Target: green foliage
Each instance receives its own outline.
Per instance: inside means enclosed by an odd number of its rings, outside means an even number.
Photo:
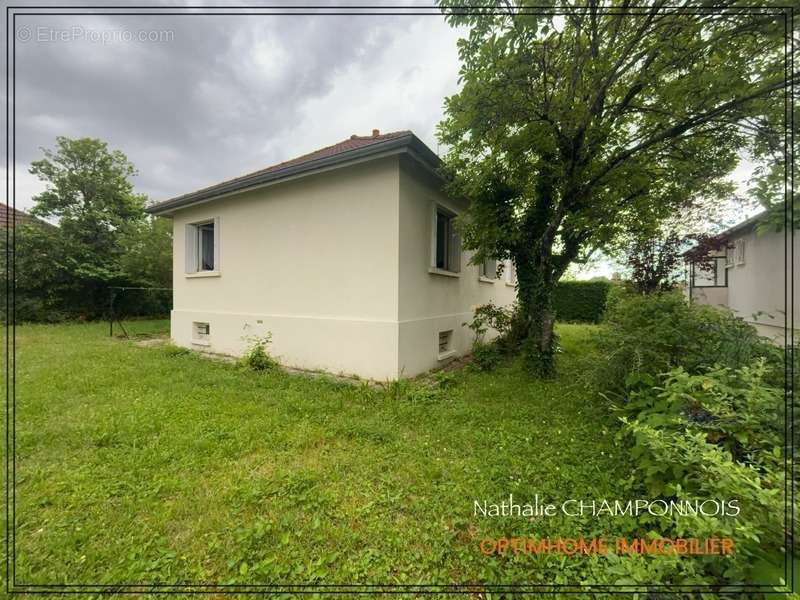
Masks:
[[[488,372],[494,370],[501,362],[504,356],[508,353],[516,306],[506,307],[499,307],[490,302],[475,309],[471,321],[463,324],[471,329],[475,337],[473,345],[470,368],[474,370]],[[490,342],[485,342],[485,336],[490,328],[497,333],[497,339]]]
[[[478,371],[487,372],[495,370],[502,362],[505,355],[498,343],[492,343],[476,342],[473,347],[471,361],[469,364],[470,368]]]
[[[553,303],[557,320],[564,322],[580,322],[597,323],[601,320],[606,304],[606,299],[612,284],[607,281],[562,281],[555,287]]]
[[[21,581],[56,581],[65,572],[81,582],[102,571],[109,581],[234,581],[251,584],[284,581],[435,583],[549,583],[562,576],[570,581],[594,581],[609,565],[551,556],[536,562],[483,557],[478,550],[478,540],[531,529],[528,519],[483,519],[472,516],[472,499],[501,499],[509,490],[519,499],[539,494],[558,500],[570,489],[591,489],[600,496],[617,497],[626,493],[613,473],[629,470],[628,459],[613,445],[612,416],[569,376],[574,360],[584,353],[590,326],[563,325],[559,330],[569,350],[564,356],[565,377],[549,382],[534,381],[512,364],[492,374],[466,372],[439,376],[437,400],[398,401],[382,389],[271,370],[257,376],[234,365],[160,347],[144,348],[110,337],[103,323],[49,325],[25,324],[17,328],[18,385],[26,400],[18,403],[17,449],[25,458],[17,468],[18,514],[26,520],[17,537],[17,575]],[[576,520],[563,518],[538,522],[536,535],[568,537],[576,533]],[[611,521],[601,532],[613,537],[619,525]],[[168,332],[168,322],[161,321],[159,331]]]
[[[271,355],[268,351],[268,347],[272,340],[271,332],[261,336],[250,336],[248,339],[250,345],[241,362],[248,368],[254,371],[264,371],[277,369],[280,365]]]
[[[30,172],[46,184],[46,190],[35,197],[31,214],[58,222],[57,228],[37,221],[17,225],[15,240],[17,309],[16,320],[57,320],[63,318],[99,318],[107,313],[109,301],[109,286],[148,287],[171,287],[171,224],[165,220],[149,218],[144,211],[145,197],[134,193],[130,178],[136,174],[135,169],[122,152],[109,150],[105,142],[92,138],[72,139],[58,137],[55,150],[44,150],[44,159],[32,162]],[[161,313],[171,305],[163,295],[157,299],[153,297],[127,298],[134,315]]]
[[[552,293],[568,265],[612,244],[622,233],[648,229],[699,204],[714,204],[733,193],[733,185],[723,178],[736,167],[741,151],[761,145],[763,139],[749,134],[760,127],[782,136],[783,123],[772,119],[787,83],[784,71],[784,24],[778,10],[771,18],[739,11],[693,11],[706,5],[699,0],[684,3],[679,11],[657,3],[633,12],[610,11],[594,3],[577,9],[568,2],[553,2],[551,12],[522,3],[468,12],[461,10],[462,0],[438,0],[452,26],[469,28],[465,38],[458,41],[461,89],[445,101],[445,117],[438,127],[438,139],[449,148],[443,167],[452,194],[472,200],[460,222],[465,247],[475,251],[475,263],[488,258],[513,259],[517,272],[521,333],[532,340],[526,347],[534,363],[538,354],[546,372],[553,359]]]
[[[765,384],[766,366],[763,359],[737,369],[716,366],[693,375],[678,367],[660,376],[655,386],[636,384],[629,390],[628,401],[617,408],[624,428],[618,435],[621,444],[629,448],[636,465],[635,480],[643,484],[651,496],[679,500],[737,500],[740,512],[732,516],[677,516],[654,517],[653,528],[658,527],[661,534],[676,537],[730,537],[736,540],[736,554],[725,562],[704,560],[706,572],[730,583],[744,583],[752,580],[753,568],[757,561],[782,563],[781,549],[784,539],[783,457],[782,392]]]
[[[620,391],[627,385],[643,377],[653,376],[679,366],[694,374],[705,367],[717,364],[732,368],[741,368],[757,358],[766,356],[772,369],[771,376],[776,376],[783,357],[781,351],[758,335],[756,329],[729,311],[705,305],[688,304],[680,292],[670,292],[645,295],[618,290],[612,299],[604,319],[604,328],[598,338],[598,346],[607,359],[597,364],[595,377],[611,390]]]
[[[493,329],[501,336],[507,333],[511,324],[515,307],[499,307],[490,302],[475,308],[471,321],[463,323],[462,326],[467,326],[474,334],[476,343],[482,342],[488,330]]]

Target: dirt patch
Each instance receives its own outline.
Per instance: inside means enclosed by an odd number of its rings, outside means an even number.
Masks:
[[[135,340],[134,343],[136,346],[143,347],[154,347],[158,346],[163,345],[169,342],[169,338],[163,337],[157,337],[153,338],[148,338]]]

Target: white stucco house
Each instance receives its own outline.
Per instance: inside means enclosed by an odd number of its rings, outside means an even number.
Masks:
[[[471,266],[454,227],[454,218],[466,208],[465,201],[445,196],[437,170],[439,158],[409,130],[383,134],[374,129],[372,135],[356,136],[314,152],[247,175],[151,205],[148,212],[174,220],[174,275],[171,338],[180,346],[229,355],[240,355],[248,348],[248,338],[272,333],[271,351],[284,365],[383,380],[414,376],[471,350],[472,332],[461,324],[469,320],[475,307],[488,302],[508,306],[515,298],[513,269],[506,268],[498,280],[495,263]]]
[[[725,243],[720,250],[711,253],[711,260],[700,263],[687,261],[688,280],[687,291],[690,301],[729,308],[738,316],[755,326],[761,335],[783,344],[793,316],[800,319],[800,294],[792,293],[797,277],[793,277],[793,269],[800,267],[800,244],[791,244],[791,231],[777,231],[757,227],[765,220],[766,213],[761,213],[722,232],[717,237]],[[800,322],[794,321],[794,341],[798,342]]]

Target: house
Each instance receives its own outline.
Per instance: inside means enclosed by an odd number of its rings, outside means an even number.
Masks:
[[[755,326],[761,335],[783,344],[787,328],[792,327],[791,319],[800,317],[800,295],[791,293],[793,283],[792,268],[800,265],[800,245],[791,245],[790,231],[777,231],[773,228],[757,227],[766,220],[767,213],[763,212],[724,231],[717,236],[720,248],[709,252],[703,261],[687,259],[688,277],[687,292],[691,302],[727,307],[740,317]],[[796,331],[799,322],[794,322]],[[795,341],[799,334],[795,331]]]
[[[48,224],[47,223],[39,219],[20,210],[18,210],[7,204],[0,202],[0,228],[6,229],[24,222],[36,222],[44,224]]]
[[[442,191],[438,157],[409,130],[383,134],[374,129],[371,136],[356,136],[295,159],[150,206],[149,213],[172,218],[174,229],[174,302],[171,317],[171,337],[177,345],[223,354],[242,355],[255,336],[272,335],[271,351],[283,364],[300,368],[350,374],[381,381],[411,376],[437,367],[471,349],[473,333],[464,326],[476,306],[490,302],[507,306],[516,298],[512,268],[504,268],[500,279],[494,260],[480,266],[469,265],[455,227],[455,218],[468,206],[464,200],[449,197]]]

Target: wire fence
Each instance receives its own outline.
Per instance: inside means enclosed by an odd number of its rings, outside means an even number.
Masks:
[[[136,337],[150,337],[163,335],[169,333],[168,319],[172,306],[172,288],[154,287],[121,287],[111,286],[109,290],[108,318],[109,324],[109,335],[114,336],[116,327],[118,336],[129,338]]]

